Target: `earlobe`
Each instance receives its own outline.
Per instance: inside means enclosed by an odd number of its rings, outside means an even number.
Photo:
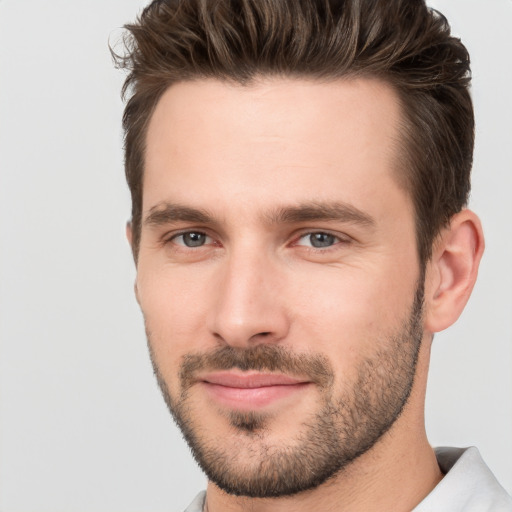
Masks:
[[[480,221],[476,214],[469,210],[464,210],[452,217],[450,224],[447,228],[443,229],[438,239],[434,245],[432,257],[427,267],[427,271],[425,291],[425,328],[432,333],[442,331],[454,323],[462,312],[470,296],[476,280],[480,261],[484,250],[484,238]]]

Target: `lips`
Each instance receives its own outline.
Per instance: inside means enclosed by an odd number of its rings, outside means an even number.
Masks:
[[[251,410],[267,406],[290,397],[301,391],[310,384],[310,382],[281,374],[264,374],[255,372],[239,373],[230,371],[212,373],[202,376],[198,382],[203,386],[208,394],[213,400],[221,405],[236,409]]]

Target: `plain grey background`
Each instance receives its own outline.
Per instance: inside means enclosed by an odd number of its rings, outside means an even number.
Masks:
[[[129,195],[123,178],[120,119],[123,111],[119,95],[123,75],[112,67],[107,40],[116,41],[122,24],[132,20],[146,2],[135,0],[91,0],[82,3],[65,0],[4,0],[0,2],[0,506],[2,512],[64,512],[165,511],[183,509],[204,484],[204,478],[194,464],[158,393],[147,355],[141,317],[133,296],[134,269],[123,229],[129,214]],[[431,3],[444,12],[472,53],[477,135],[471,207],[480,214],[486,231],[487,249],[473,298],[457,325],[435,338],[427,403],[427,428],[432,445],[478,446],[487,462],[508,491],[512,491],[512,217],[511,49],[512,0],[437,0]]]

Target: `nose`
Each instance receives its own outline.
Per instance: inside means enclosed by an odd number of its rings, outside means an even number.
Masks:
[[[284,279],[277,263],[268,258],[246,253],[233,254],[225,259],[216,280],[218,288],[214,296],[214,302],[209,320],[209,328],[214,337],[226,344],[234,347],[245,348],[264,343],[278,343],[285,338],[289,330],[289,319],[286,311],[283,284]]]

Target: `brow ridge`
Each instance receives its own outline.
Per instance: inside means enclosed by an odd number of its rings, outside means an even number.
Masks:
[[[313,202],[309,203],[303,203],[296,206],[290,206],[278,208],[267,214],[267,221],[273,224],[278,223],[296,223],[312,221],[335,221],[348,222],[370,227],[375,226],[375,219],[367,213],[345,202]]]
[[[174,203],[164,202],[165,203],[160,203],[151,208],[143,223],[148,226],[157,226],[171,223],[179,221],[207,224],[213,222],[213,217],[207,210],[194,208]]]
[[[313,221],[335,221],[348,222],[370,227],[375,226],[375,219],[367,213],[345,202],[310,202],[297,205],[276,207],[263,215],[264,221],[269,224],[289,224]],[[204,224],[211,224],[215,222],[214,215],[207,210],[168,202],[158,204],[151,208],[144,221],[146,226],[157,226],[180,221]]]

